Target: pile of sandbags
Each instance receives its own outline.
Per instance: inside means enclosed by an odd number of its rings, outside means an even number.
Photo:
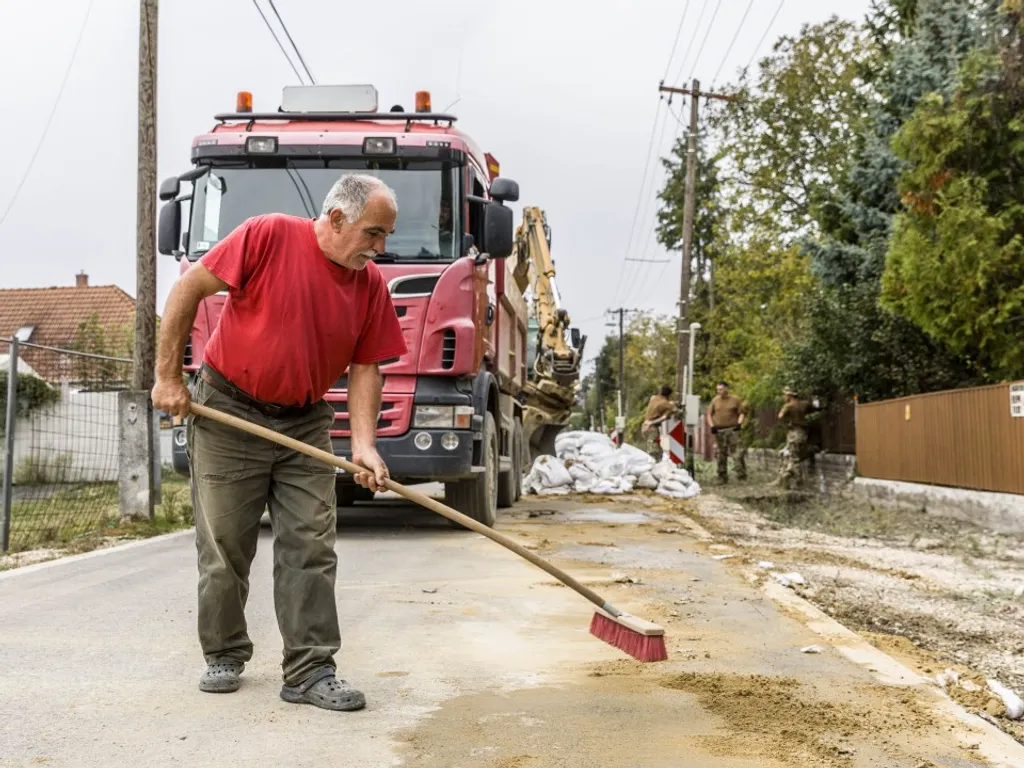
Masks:
[[[555,440],[556,456],[539,456],[523,481],[524,492],[540,495],[552,495],[572,493],[614,494],[629,493],[636,489],[644,489],[675,498],[690,498],[700,493],[700,487],[685,470],[676,467],[666,455],[659,464],[647,453],[626,443],[617,448],[607,436],[596,432],[575,431],[561,433]]]

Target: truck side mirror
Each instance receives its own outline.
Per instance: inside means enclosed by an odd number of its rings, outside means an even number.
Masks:
[[[512,210],[498,203],[489,202],[484,206],[483,215],[483,250],[492,259],[504,259],[512,253],[514,245],[514,218]]]
[[[497,177],[492,182],[490,186],[490,195],[492,199],[502,202],[516,202],[519,198],[519,186],[517,182],[507,178]]]
[[[158,224],[158,249],[161,254],[178,257],[183,254],[178,247],[181,236],[181,206],[178,201],[167,202],[161,209]]]
[[[570,330],[571,342],[572,346],[577,349],[580,347],[581,339],[581,334],[579,328],[573,327]]]
[[[168,201],[176,198],[180,190],[180,180],[178,176],[174,176],[165,179],[160,185],[158,196],[161,201]]]

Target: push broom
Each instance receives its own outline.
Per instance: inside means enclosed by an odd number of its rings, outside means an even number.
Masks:
[[[428,509],[489,538],[548,573],[596,605],[597,609],[590,625],[591,634],[641,661],[648,662],[667,660],[663,627],[623,612],[571,576],[509,538],[440,502],[388,479],[384,483],[386,488]],[[352,474],[366,470],[345,459],[246,420],[191,402],[190,409],[194,415],[210,419],[282,445],[344,470]]]

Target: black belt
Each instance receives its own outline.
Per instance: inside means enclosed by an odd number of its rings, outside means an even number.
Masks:
[[[200,375],[203,380],[216,390],[241,403],[252,407],[267,416],[275,418],[280,418],[305,415],[311,411],[316,403],[299,406],[268,403],[253,397],[237,387],[221,374],[204,362],[200,370]]]

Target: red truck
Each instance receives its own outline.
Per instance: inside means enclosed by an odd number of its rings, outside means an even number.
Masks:
[[[331,185],[347,170],[375,174],[395,190],[400,208],[395,232],[376,261],[388,284],[409,351],[404,357],[382,362],[383,394],[377,429],[379,450],[396,482],[444,482],[446,502],[482,523],[492,526],[499,507],[511,506],[521,496],[521,476],[529,455],[523,441],[521,392],[526,376],[527,306],[505,260],[513,253],[513,212],[505,203],[518,200],[518,184],[498,175],[498,163],[468,135],[454,128],[455,116],[431,112],[429,92],[417,92],[413,112],[397,104],[384,113],[377,110],[377,91],[371,86],[316,86],[285,87],[278,112],[253,113],[251,93],[239,92],[234,112],[215,115],[215,127],[193,139],[190,169],[161,183],[158,250],[179,260],[182,273],[248,217],[272,211],[315,218]],[[227,296],[209,297],[199,309],[182,365],[187,376],[196,373]],[[351,458],[345,374],[341,376],[326,396],[337,414],[332,436],[335,454]],[[339,507],[373,497],[339,470],[337,487]],[[174,428],[174,468],[188,472],[183,427]]]

